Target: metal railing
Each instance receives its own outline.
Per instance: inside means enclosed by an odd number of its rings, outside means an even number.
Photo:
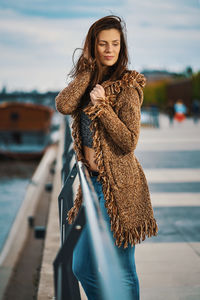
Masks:
[[[61,247],[54,262],[54,272],[55,296],[57,300],[81,300],[80,295],[78,282],[74,276],[72,270],[72,254],[78,240],[86,222],[90,233],[93,257],[95,262],[98,277],[101,288],[101,297],[105,300],[131,299],[131,298],[127,291],[123,288],[122,284],[123,272],[119,262],[111,235],[103,218],[101,212],[98,199],[86,167],[84,166],[82,162],[76,162],[67,176],[61,175],[65,180],[62,190],[59,196],[59,210],[61,234]],[[68,225],[66,219],[68,210],[72,207],[73,201],[72,185],[77,174],[78,174],[83,196],[83,204],[75,221],[72,225]],[[67,142],[64,144],[67,149],[64,166],[64,171],[68,170],[65,164],[69,166],[73,156],[68,155],[70,153],[70,141],[69,137],[70,131],[68,121],[66,122],[66,136]]]
[[[65,121],[65,139],[63,155],[63,166],[61,174],[63,185],[61,192],[58,198],[59,214],[60,227],[61,241],[61,246],[59,252],[58,252],[54,262],[54,278],[55,296],[57,300],[62,300],[69,299],[80,300],[80,294],[79,289],[78,282],[74,275],[72,271],[72,258],[73,250],[80,235],[85,222],[84,211],[82,207],[73,225],[69,225],[67,221],[67,213],[69,209],[73,206],[73,184],[77,174],[75,163],[70,171],[70,166],[73,162],[74,154],[72,147],[72,140],[70,126],[69,127],[70,118],[66,116]],[[76,225],[81,224],[81,229]]]

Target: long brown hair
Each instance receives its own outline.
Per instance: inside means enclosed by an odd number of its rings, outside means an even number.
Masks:
[[[70,73],[71,76],[75,77],[80,73],[87,68],[92,69],[91,86],[95,86],[98,82],[99,84],[103,79],[103,69],[97,55],[97,39],[98,35],[102,30],[115,29],[119,31],[120,35],[120,51],[119,56],[117,62],[113,66],[109,67],[109,72],[106,76],[111,80],[115,80],[121,77],[124,72],[127,68],[128,60],[128,53],[126,39],[126,28],[125,24],[119,16],[109,15],[98,20],[90,27],[86,37],[82,53],[74,67]]]

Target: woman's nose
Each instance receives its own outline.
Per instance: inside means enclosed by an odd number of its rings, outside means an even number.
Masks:
[[[111,52],[112,50],[112,45],[110,45],[108,44],[106,48],[106,52]]]

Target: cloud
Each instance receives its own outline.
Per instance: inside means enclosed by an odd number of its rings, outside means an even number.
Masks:
[[[88,27],[88,20],[84,19],[78,22],[67,20],[59,20],[52,21],[48,19],[37,18],[31,19],[27,17],[22,18],[16,14],[9,17],[5,23],[5,18],[0,18],[0,36],[2,36],[0,47],[0,61],[1,73],[0,81],[13,89],[18,88],[23,88],[27,90],[37,86],[42,90],[59,88],[64,81],[71,65],[71,57],[74,49],[80,46],[80,44],[84,38],[84,35]],[[65,76],[62,75],[66,72]],[[60,76],[63,76],[61,80]],[[61,81],[59,85],[59,80]]]
[[[131,63],[130,67],[140,70],[144,68],[168,68],[172,70],[182,70],[189,64],[195,69],[200,69],[199,55],[200,51],[200,21],[199,15],[200,11],[199,4],[194,0],[189,1],[183,0],[172,1],[148,0],[139,1],[131,0],[121,1],[119,5],[114,1],[84,1],[84,9],[81,1],[75,1],[68,3],[68,1],[25,1],[3,0],[0,5],[0,86],[6,84],[9,89],[21,89],[30,90],[37,87],[40,91],[61,89],[66,83],[66,77],[72,65],[72,54],[75,48],[81,47],[88,29],[96,19],[110,13],[116,14],[123,17],[127,25],[128,40]],[[63,17],[66,11],[75,13],[69,17]],[[59,14],[62,9],[63,14]],[[86,17],[87,13],[91,17]]]
[[[199,6],[195,7],[186,5],[182,2],[178,1],[150,1],[145,0],[136,2],[129,1],[129,9],[126,15],[126,19],[128,31],[129,49],[133,53],[132,58],[133,62],[137,62],[136,67],[151,67],[168,68],[176,70],[180,70],[189,65],[196,69],[200,68],[199,54],[200,48],[200,36],[199,32],[200,24],[199,15],[200,11]]]
[[[0,4],[0,9],[11,9],[16,12],[22,15],[31,16],[39,16],[45,18],[49,18],[53,19],[58,18],[89,18],[93,16],[97,17],[100,16],[101,12],[104,11],[104,13],[109,13],[110,8],[116,6],[116,2],[115,0],[103,0],[99,1],[91,0],[76,0],[72,1],[60,0],[56,1],[52,0],[41,1],[41,0],[30,1],[24,0],[20,0],[16,2],[15,0],[3,0]],[[123,6],[126,1],[125,0],[121,0],[117,5],[119,7]]]

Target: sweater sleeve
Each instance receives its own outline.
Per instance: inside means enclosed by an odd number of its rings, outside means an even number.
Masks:
[[[74,80],[65,88],[59,93],[55,99],[56,104],[56,108],[60,113],[65,114],[72,114],[77,108],[79,104],[80,100],[82,96],[86,90],[90,80],[91,74],[91,72],[87,71],[85,71],[80,74],[76,76]]]
[[[115,144],[117,145],[126,153],[133,151],[136,147],[138,141],[140,128],[140,115],[141,101],[140,96],[141,98],[142,89],[138,90],[132,87],[128,87],[123,90],[118,99],[122,104],[117,115],[112,108],[106,101],[91,108],[92,114],[92,119],[97,117],[101,122],[112,139]]]

